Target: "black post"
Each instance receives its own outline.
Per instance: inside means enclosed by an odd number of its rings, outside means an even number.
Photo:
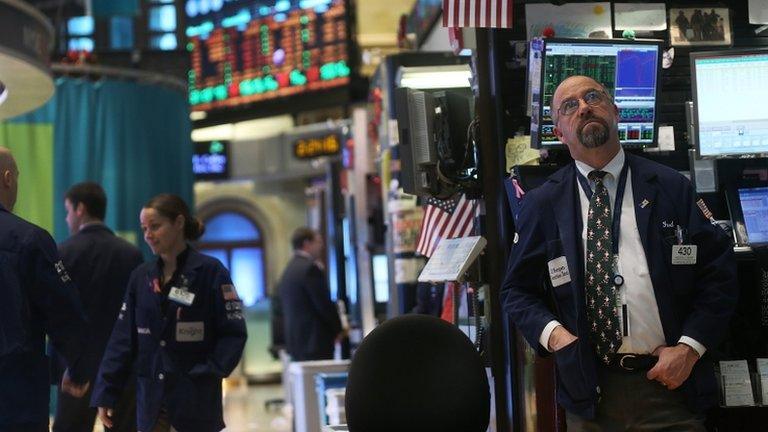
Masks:
[[[481,219],[481,232],[488,241],[485,252],[483,273],[489,286],[489,291],[486,297],[485,313],[488,320],[488,337],[489,345],[487,349],[494,380],[497,431],[510,431],[514,423],[509,396],[509,369],[505,354],[507,344],[500,300],[500,291],[506,265],[508,237],[507,228],[510,224],[506,207],[503,185],[505,166],[504,136],[501,115],[504,111],[500,106],[500,89],[496,87],[499,65],[495,54],[494,34],[492,30],[477,28],[476,33],[477,48],[476,53],[475,73],[478,78],[478,102],[476,111],[479,117],[480,137],[479,141],[480,177],[485,207],[485,211]]]
[[[337,299],[342,301],[349,307],[346,283],[346,272],[344,246],[344,238],[343,221],[345,214],[345,208],[344,197],[342,193],[341,178],[342,162],[338,159],[330,159],[327,166],[326,188],[326,205],[327,241],[329,281],[332,279],[337,288]],[[345,339],[342,343],[342,358],[349,358],[350,354],[349,340]],[[357,287],[348,287],[353,290]]]

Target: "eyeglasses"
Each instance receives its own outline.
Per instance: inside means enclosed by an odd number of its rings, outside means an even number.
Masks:
[[[562,102],[557,110],[560,115],[567,116],[572,114],[577,111],[580,105],[579,100],[583,100],[587,105],[592,106],[598,105],[606,99],[607,95],[603,92],[599,90],[590,90],[580,98],[574,98],[568,99]]]

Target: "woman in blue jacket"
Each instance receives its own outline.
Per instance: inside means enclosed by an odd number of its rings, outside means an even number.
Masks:
[[[111,412],[134,366],[137,374],[137,428],[139,432],[168,431],[171,427],[181,432],[209,432],[223,429],[221,380],[230,374],[239,361],[246,341],[246,330],[241,303],[228,272],[218,260],[201,254],[186,243],[199,238],[205,230],[203,224],[191,215],[187,204],[176,195],[162,194],[151,199],[140,212],[140,221],[145,240],[157,258],[140,266],[132,273],[125,300],[109,341],[96,381],[91,403],[99,409],[99,417],[107,427],[111,427]]]

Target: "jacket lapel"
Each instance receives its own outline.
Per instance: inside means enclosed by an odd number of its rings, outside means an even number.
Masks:
[[[557,183],[550,203],[556,220],[564,255],[567,261],[572,281],[571,285],[575,291],[575,298],[582,305],[584,301],[583,292],[583,266],[581,256],[581,240],[580,236],[581,226],[581,208],[576,194],[575,173],[575,166],[573,162],[567,168],[552,175],[549,179]],[[566,211],[562,209],[573,209],[573,211]]]
[[[198,268],[202,265],[202,255],[190,246],[189,249],[189,254],[182,270],[180,273],[180,288],[187,288],[191,293],[196,293],[197,289],[196,288],[198,284],[195,283]]]
[[[641,239],[648,263],[655,262],[655,257],[652,255],[658,252],[651,247],[650,232],[650,224],[651,216],[656,205],[657,189],[653,183],[657,175],[653,172],[648,172],[638,166],[638,159],[628,154],[633,192],[635,213],[637,226]]]

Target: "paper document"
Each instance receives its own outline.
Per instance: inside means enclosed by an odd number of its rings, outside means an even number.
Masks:
[[[418,278],[418,282],[439,282],[462,281],[466,272],[474,261],[480,254],[484,248],[487,242],[483,237],[479,236],[451,239],[445,239],[441,240],[432,256],[429,260]]]
[[[667,30],[666,6],[665,3],[614,3],[614,25],[616,30],[624,30],[626,29],[640,31],[652,31]]]

